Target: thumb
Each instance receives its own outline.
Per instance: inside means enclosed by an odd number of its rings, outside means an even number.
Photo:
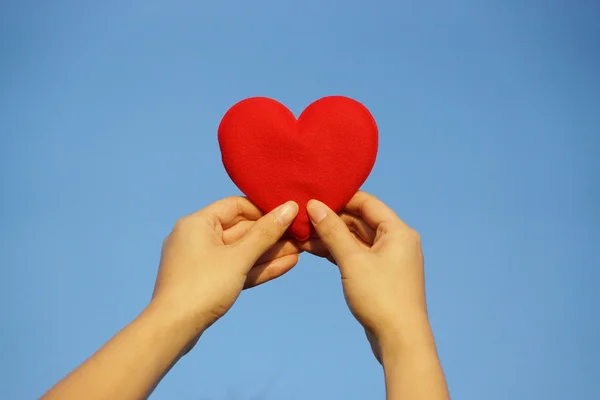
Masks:
[[[348,228],[341,218],[322,202],[315,200],[310,200],[307,205],[307,211],[310,218],[320,239],[327,248],[338,264],[343,263],[344,259],[360,250],[360,249]]]
[[[296,202],[290,201],[273,210],[256,221],[244,236],[240,239],[239,244],[244,254],[251,258],[251,266],[266,252],[279,241],[298,213],[299,208]]]

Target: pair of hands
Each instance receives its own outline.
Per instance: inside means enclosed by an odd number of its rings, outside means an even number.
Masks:
[[[44,395],[43,399],[134,399],[147,398],[159,382],[180,357],[193,347],[203,332],[230,309],[243,289],[259,285],[284,274],[296,265],[300,253],[305,251],[327,258],[339,267],[346,299],[351,311],[364,327],[374,353],[384,370],[387,399],[450,399],[426,311],[422,253],[418,235],[398,218],[393,211],[373,196],[359,191],[338,216],[319,201],[308,202],[307,210],[317,233],[317,238],[304,242],[284,239],[284,233],[298,213],[298,206],[291,201],[265,215],[246,198],[234,197],[219,201],[178,221],[164,243],[160,266],[152,301],[141,314],[106,343],[92,356],[55,385]]]
[[[190,329],[190,342],[186,350],[191,349],[201,334],[231,308],[243,289],[254,287],[283,275],[294,267],[303,251],[327,258],[339,267],[346,301],[352,313],[365,329],[375,355],[382,363],[380,345],[388,343],[392,337],[401,339],[403,330],[417,319],[426,320],[423,260],[418,234],[404,223],[389,207],[375,197],[364,192],[358,192],[339,215],[320,202],[312,199],[308,204],[307,210],[319,238],[301,242],[282,237],[298,213],[298,205],[293,202],[286,203],[265,215],[252,203],[244,197],[231,197],[214,203],[205,208],[178,221],[170,235],[165,239],[152,303],[169,308],[169,314],[185,322]]]

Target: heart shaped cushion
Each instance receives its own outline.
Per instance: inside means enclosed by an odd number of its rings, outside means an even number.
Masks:
[[[360,188],[369,175],[375,163],[378,147],[378,129],[375,121],[368,109],[359,102],[343,96],[330,96],[319,99],[308,106],[297,119],[289,109],[273,99],[258,97],[242,100],[230,108],[223,117],[218,129],[218,138],[224,166],[229,176],[239,189],[254,203],[266,213],[290,199],[296,201],[300,208],[299,213],[287,233],[301,241],[308,240],[314,231],[306,211],[307,202],[311,199],[320,200],[336,212],[340,211]]]

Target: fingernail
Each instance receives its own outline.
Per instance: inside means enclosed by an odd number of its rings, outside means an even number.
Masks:
[[[327,214],[327,210],[326,206],[322,203],[316,200],[310,200],[307,205],[307,210],[309,217],[314,224],[318,224],[320,222],[325,218]]]
[[[295,202],[291,201],[281,206],[277,209],[275,213],[275,217],[280,224],[280,225],[285,226],[289,225],[293,220],[296,216],[298,212],[298,206]]]

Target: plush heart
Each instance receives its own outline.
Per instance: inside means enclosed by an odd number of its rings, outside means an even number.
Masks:
[[[369,175],[375,163],[378,147],[378,129],[374,119],[366,107],[352,99],[340,96],[329,96],[315,101],[302,112],[298,119],[282,104],[272,99],[261,97],[245,99],[231,107],[224,116],[218,128],[218,138],[224,166],[229,176],[239,189],[266,213],[290,199],[298,203],[300,212],[287,233],[299,240],[307,240],[314,232],[306,211],[307,202],[312,198],[322,201],[338,213],[359,189]]]

